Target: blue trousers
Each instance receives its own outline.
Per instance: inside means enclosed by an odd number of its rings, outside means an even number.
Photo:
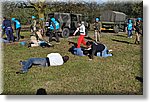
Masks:
[[[128,37],[132,36],[132,30],[128,30]]]
[[[19,41],[20,39],[20,32],[21,28],[17,28],[19,29],[16,29],[16,37],[17,37],[16,41]]]
[[[9,41],[11,40],[14,41],[13,29],[11,27],[8,27],[5,29],[6,33],[8,42]]]
[[[108,51],[107,47],[105,45],[105,49],[102,51],[102,55],[100,51],[99,53],[98,51],[97,56],[105,57],[112,56],[112,54],[109,54]]]
[[[36,65],[44,67],[48,66],[46,58],[31,58],[26,61],[22,61],[22,66],[23,64],[22,69],[22,71],[25,72],[27,72],[30,67],[31,69],[32,65]]]

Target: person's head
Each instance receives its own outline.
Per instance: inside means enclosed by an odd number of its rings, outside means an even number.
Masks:
[[[87,47],[90,48],[91,48],[93,42],[91,41],[87,41],[86,44]]]
[[[96,22],[100,22],[98,21],[101,19],[97,18],[95,20]]]
[[[51,18],[51,21],[55,22],[55,18]]]
[[[64,56],[62,57],[64,62],[65,63],[69,60],[69,56]]]
[[[33,19],[36,19],[36,17],[34,16],[30,17]]]
[[[81,24],[84,25],[84,21],[82,21]]]
[[[3,17],[4,20],[6,20],[6,17]]]
[[[15,21],[15,18],[13,18],[10,20]]]
[[[142,18],[137,18],[137,22],[141,22]]]
[[[129,20],[129,23],[132,23],[132,20]]]

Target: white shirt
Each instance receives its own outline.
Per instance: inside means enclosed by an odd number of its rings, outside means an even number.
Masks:
[[[85,26],[82,24],[79,29],[80,29],[80,35],[85,35]]]
[[[78,27],[76,31],[75,31],[73,35],[74,35],[79,31],[80,31],[80,35],[85,35],[85,26],[83,24],[79,27]]]
[[[51,53],[46,56],[48,57],[50,62],[50,66],[56,66],[63,65],[64,62],[62,56],[58,53]]]

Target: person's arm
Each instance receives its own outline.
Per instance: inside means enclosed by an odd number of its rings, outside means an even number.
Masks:
[[[90,60],[92,60],[93,59],[96,52],[96,45],[93,44],[92,47],[91,52],[89,56]]]
[[[74,35],[73,33],[74,37],[79,30],[79,26],[74,33]]]
[[[52,22],[52,26],[54,27],[54,32],[56,32],[56,24],[55,26],[54,22]]]

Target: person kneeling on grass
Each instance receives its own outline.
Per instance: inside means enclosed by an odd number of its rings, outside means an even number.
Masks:
[[[37,65],[45,67],[52,66],[58,66],[62,65],[68,61],[69,60],[69,56],[62,56],[58,53],[51,53],[49,54],[48,54],[46,58],[30,58],[26,61],[20,61],[21,66],[22,64],[22,69],[18,72],[15,73],[18,74],[23,74],[28,72],[28,69],[32,67],[32,65]]]
[[[103,44],[90,41],[87,41],[86,44],[88,48],[89,49],[87,49],[89,53],[89,57],[90,59],[88,60],[92,60],[94,58],[94,54],[96,56],[105,57],[112,56],[112,54],[107,53],[111,51],[112,50],[108,50],[106,46],[106,45]]]

